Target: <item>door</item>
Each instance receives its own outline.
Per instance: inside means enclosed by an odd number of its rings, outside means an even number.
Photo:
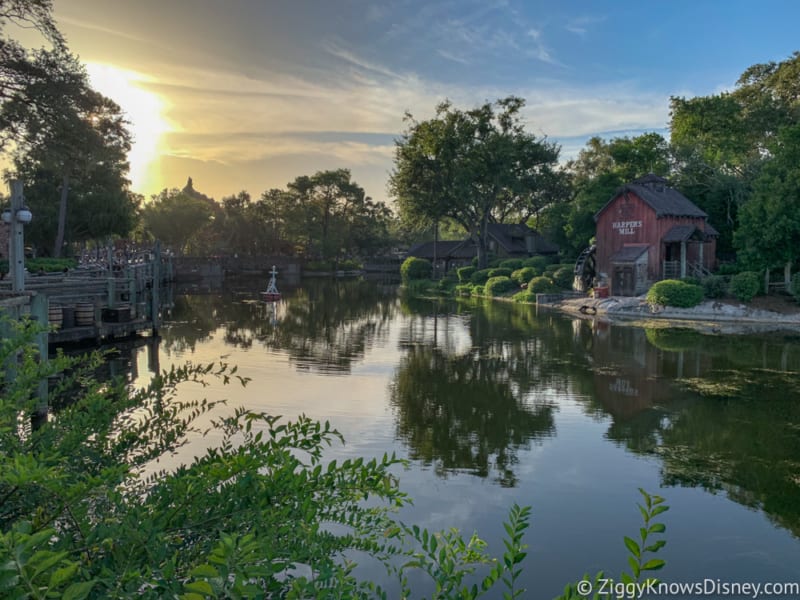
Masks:
[[[612,295],[631,296],[635,296],[635,275],[633,265],[615,265],[613,270]]]

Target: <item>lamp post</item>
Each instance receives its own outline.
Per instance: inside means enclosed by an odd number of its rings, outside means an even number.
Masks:
[[[24,206],[23,187],[21,180],[12,180],[10,184],[11,190],[11,207],[2,212],[2,220],[10,225],[9,250],[9,269],[12,282],[12,289],[15,293],[24,291],[25,276],[24,257],[24,245],[23,226],[32,220],[32,212]]]

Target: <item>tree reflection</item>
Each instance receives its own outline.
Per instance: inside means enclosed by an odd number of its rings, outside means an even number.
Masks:
[[[296,288],[281,288],[285,298],[274,306],[258,300],[259,282],[226,283],[224,294],[177,297],[172,319],[164,329],[165,347],[175,352],[193,351],[196,344],[219,333],[226,345],[248,349],[258,345],[286,353],[297,368],[331,374],[350,373],[353,363],[363,359],[364,353],[374,344],[384,340],[388,334],[388,325],[396,309],[396,287],[379,285],[362,280],[309,279]]]
[[[411,448],[411,457],[432,465],[440,476],[457,468],[484,477],[493,469],[500,484],[509,487],[516,486],[517,477],[514,471],[518,448],[528,448],[531,441],[554,434],[553,405],[523,396],[510,380],[509,362],[502,357],[476,351],[460,355],[448,355],[430,345],[410,347],[402,360],[391,387],[391,402],[396,409],[398,434]]]

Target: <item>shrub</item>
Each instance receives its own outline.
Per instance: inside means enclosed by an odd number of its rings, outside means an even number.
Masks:
[[[556,271],[562,267],[558,264],[549,264],[545,266],[544,271],[545,274],[552,274]]]
[[[490,276],[490,269],[482,269],[474,272],[470,277],[470,281],[472,284],[481,285],[485,284],[488,280]]]
[[[456,286],[454,292],[456,296],[467,297],[471,296],[473,287],[471,284],[465,283],[464,284],[460,284]]]
[[[532,267],[536,269],[541,273],[549,263],[548,259],[543,256],[535,256],[523,260],[523,267]]]
[[[328,261],[320,260],[315,261],[308,261],[305,266],[305,270],[316,272],[329,271],[333,270],[333,266],[332,262]]]
[[[720,275],[734,275],[738,273],[742,270],[740,266],[736,263],[724,263],[719,265],[717,272]]]
[[[699,286],[690,284],[683,281],[675,280],[664,280],[658,282],[651,287],[647,294],[647,299],[648,303],[683,308],[688,308],[698,305],[703,299],[703,288]]]
[[[430,278],[432,274],[432,264],[428,260],[415,257],[409,257],[402,263],[400,271],[403,283],[406,284],[410,281]]]
[[[791,292],[796,301],[800,302],[800,273],[796,273],[791,280]]]
[[[361,270],[364,264],[357,260],[353,259],[345,259],[337,263],[337,268],[341,270]]]
[[[502,265],[500,264],[506,259],[499,258],[490,258],[487,262],[489,268],[498,268]]]
[[[445,291],[451,291],[459,284],[458,280],[455,276],[449,275],[444,277],[438,281],[438,286],[440,290]]]
[[[687,276],[680,279],[680,280],[691,285],[695,285],[703,287],[702,286],[702,282],[699,278],[692,276]]]
[[[476,272],[476,268],[471,266],[466,266],[457,269],[457,275],[460,282],[464,283],[470,280],[471,275]]]
[[[730,281],[729,290],[730,294],[743,302],[749,302],[759,293],[761,286],[761,278],[758,273],[751,271],[743,271],[733,276]]]
[[[523,259],[505,259],[500,262],[499,266],[502,268],[506,268],[512,271],[519,269],[523,267]]]
[[[539,271],[533,267],[524,267],[512,272],[511,279],[519,285],[525,284],[535,277],[541,274],[541,271]]]
[[[533,294],[540,293],[552,293],[558,291],[558,289],[554,283],[549,277],[543,276],[535,277],[529,282],[527,290]]]
[[[554,283],[559,287],[563,289],[572,289],[574,278],[574,268],[571,267],[562,266],[554,272],[552,276]]]
[[[484,288],[486,295],[491,296],[498,296],[506,292],[516,288],[516,286],[510,278],[506,276],[497,276],[489,279]]]
[[[507,268],[493,268],[489,270],[489,277],[498,277],[503,276],[508,277],[512,274],[512,270]]]
[[[530,291],[526,289],[518,292],[512,296],[512,301],[518,303],[529,303],[536,304],[536,293]]]
[[[713,275],[705,278],[702,282],[705,296],[712,299],[723,297],[727,290],[727,283],[724,277],[717,275]]]
[[[482,285],[473,285],[472,288],[472,295],[475,296],[483,296],[484,294],[484,286]]]

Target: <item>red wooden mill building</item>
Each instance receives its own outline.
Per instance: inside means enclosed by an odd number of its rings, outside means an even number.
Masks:
[[[719,234],[707,221],[707,214],[660,177],[651,174],[620,187],[612,198],[596,215],[596,272],[609,283],[611,295],[629,296],[644,293],[653,282],[663,279],[706,275],[716,264],[716,241]]]

